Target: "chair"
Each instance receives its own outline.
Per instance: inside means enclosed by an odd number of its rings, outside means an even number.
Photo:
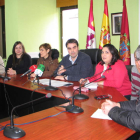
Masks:
[[[80,51],[85,53],[90,56],[92,63],[94,72],[95,74],[95,69],[97,64],[101,61],[101,50],[99,49],[81,49]]]
[[[131,70],[133,66],[134,65],[126,65],[126,66],[128,73],[130,81],[131,81]]]
[[[56,49],[52,49],[51,48],[52,52],[51,56],[53,60],[56,59],[58,59],[59,55],[59,51]],[[38,58],[31,58],[32,60],[32,65],[37,64],[37,62]],[[40,58],[40,54],[39,52],[39,56]]]

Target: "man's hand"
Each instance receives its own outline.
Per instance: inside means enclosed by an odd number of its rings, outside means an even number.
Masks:
[[[109,100],[106,100],[105,102],[101,104],[101,108],[104,114],[108,115],[109,111],[114,107],[116,106],[120,107],[120,104]]]
[[[66,68],[65,70],[63,65],[61,65],[58,70],[57,74],[60,75],[64,72],[66,71]]]
[[[64,77],[65,76],[57,76],[53,79],[64,80],[65,80]]]

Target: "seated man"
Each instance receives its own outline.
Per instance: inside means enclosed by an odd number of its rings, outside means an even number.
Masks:
[[[132,87],[131,85],[132,91],[131,100],[134,100],[138,98],[138,94],[137,94],[140,89],[140,81],[139,83],[140,79],[140,44],[134,53],[135,62],[135,66],[132,67],[131,74],[131,81]]]
[[[60,63],[60,64],[55,72],[56,74],[57,72],[57,77],[56,75],[55,79],[64,80],[74,81],[78,81],[81,79],[79,78],[84,78],[89,77],[93,75],[93,68],[90,56],[88,56],[88,55],[84,53],[79,51],[78,43],[76,39],[70,39],[66,42],[66,46],[69,54],[64,57],[63,58],[61,62]],[[74,64],[76,65],[73,65]],[[74,66],[71,66],[72,65]],[[72,67],[69,67],[70,66]],[[68,67],[70,68],[67,68]]]
[[[107,102],[102,103],[101,108],[104,114],[108,115],[111,119],[118,123],[131,129],[138,132],[140,131],[140,95],[138,100],[136,100],[126,101],[118,103],[108,100],[105,101]],[[140,93],[140,92],[138,93],[139,95]]]

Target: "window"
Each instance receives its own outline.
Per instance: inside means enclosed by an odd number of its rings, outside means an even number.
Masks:
[[[68,54],[65,44],[68,39],[73,38],[77,39],[78,41],[78,10],[77,6],[74,6],[70,7],[65,7],[61,8],[61,40],[62,38],[61,43],[62,44],[61,47],[62,45],[61,49],[62,55],[61,53],[61,58],[66,55]]]

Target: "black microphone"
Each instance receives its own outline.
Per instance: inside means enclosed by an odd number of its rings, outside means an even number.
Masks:
[[[25,136],[26,132],[25,134],[25,131],[17,127],[14,127],[13,115],[13,111],[17,108],[25,105],[31,103],[35,101],[37,101],[44,98],[51,98],[52,94],[51,96],[51,93],[47,93],[46,95],[40,98],[32,100],[32,101],[27,102],[20,105],[15,106],[12,110],[11,112],[10,125],[10,126],[4,128],[4,133],[3,131],[4,136],[8,137],[9,138],[15,139],[20,138],[24,136]]]
[[[83,99],[88,99],[89,97],[87,95],[83,94],[81,94],[81,86],[82,82],[79,87],[80,88],[74,89],[77,90],[79,89],[79,94],[77,94],[73,97],[76,99],[82,100]],[[100,79],[104,79],[106,77],[103,75],[99,78],[95,79],[95,80],[84,85],[85,86]],[[87,80],[87,79],[86,78],[86,80]]]
[[[74,94],[76,90],[80,89],[80,87],[78,88],[73,91],[72,102],[70,105],[66,106],[59,106],[65,108],[66,110],[67,111],[71,113],[82,113],[84,110],[80,107],[74,105],[74,101],[75,95]],[[100,78],[96,79],[93,81],[91,83],[96,81],[102,78],[106,78],[105,77],[103,74]],[[90,83],[86,84],[87,85]]]
[[[56,73],[65,69],[67,69],[73,66],[77,65],[77,63],[75,63],[71,65],[60,70],[54,73],[53,74],[52,76],[51,75],[49,81],[49,86],[45,87],[46,90],[58,90],[58,88],[56,87],[51,86],[51,79],[53,75],[54,76],[56,74],[58,74]]]
[[[98,73],[92,76],[94,76],[94,77],[108,70],[109,70],[113,69],[110,67],[109,68]],[[89,79],[89,78],[88,77],[88,79]]]
[[[94,80],[93,81],[86,84],[83,86],[89,85],[91,83],[96,81],[100,79],[104,79],[105,77],[103,74],[102,76]]]
[[[85,94],[81,94],[81,84],[87,80],[91,78],[92,77],[88,78],[84,80],[83,80],[78,89],[79,89],[79,94],[76,94],[74,98],[76,99],[83,100],[81,99],[86,99],[90,98],[86,95]],[[108,69],[104,70],[103,71],[98,73],[92,76],[94,76],[94,77],[108,70],[109,70],[113,69],[110,67]],[[100,76],[99,80],[101,78]],[[98,80],[97,78],[96,81]],[[103,78],[103,77],[102,76],[102,78]],[[104,78],[105,78],[105,77],[104,76]]]
[[[77,65],[77,63],[75,63],[71,65],[66,67],[63,69],[61,70],[67,69],[75,65]],[[61,71],[60,69],[58,72]]]

